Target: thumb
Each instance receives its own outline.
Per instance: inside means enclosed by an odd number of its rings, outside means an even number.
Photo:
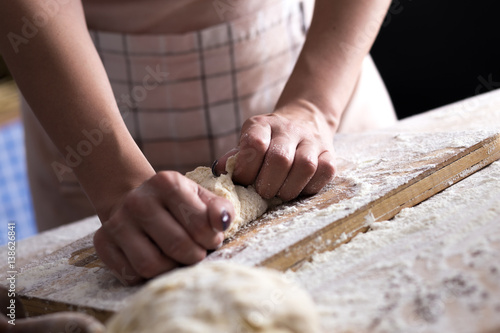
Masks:
[[[212,173],[216,176],[227,173],[226,172],[226,166],[227,160],[231,157],[235,155],[239,152],[239,147],[235,147],[226,153],[217,160],[216,159],[212,165]]]
[[[211,226],[216,230],[222,232],[226,230],[234,219],[235,215],[234,207],[231,202],[227,199],[219,196],[200,186],[199,196],[202,201],[206,204],[208,217]]]

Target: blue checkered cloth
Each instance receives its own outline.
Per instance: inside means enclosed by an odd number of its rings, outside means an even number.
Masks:
[[[24,140],[24,130],[21,122],[18,120],[0,127],[0,245],[7,244],[8,222],[15,222],[16,241],[33,235],[37,233],[27,176]]]

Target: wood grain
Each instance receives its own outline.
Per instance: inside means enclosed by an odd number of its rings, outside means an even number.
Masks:
[[[274,215],[265,216],[240,232],[236,237],[210,256],[208,260],[229,260],[240,263],[266,267],[282,270],[297,268],[314,253],[331,250],[348,241],[358,233],[367,230],[366,223],[391,219],[404,207],[411,207],[450,186],[492,162],[500,158],[500,138],[498,134],[491,135],[466,149],[442,148],[423,154],[413,154],[409,151],[387,151],[385,147],[390,146],[392,136],[378,133],[377,137],[366,137],[350,138],[349,149],[356,148],[360,149],[373,138],[375,142],[384,142],[383,146],[373,150],[372,144],[364,147],[372,152],[368,156],[375,154],[379,158],[389,152],[387,157],[393,159],[383,165],[378,166],[379,170],[371,174],[359,166],[354,166],[361,182],[377,185],[375,199],[361,205],[343,216],[334,211],[322,219],[326,220],[314,231],[306,227],[299,240],[290,244],[285,242],[282,246],[274,246],[274,253],[259,251],[259,246],[248,247],[249,240],[258,238],[259,233],[265,233],[286,223],[293,225],[296,219],[312,210],[321,211],[339,202],[346,201],[356,195],[356,187],[360,184],[355,184],[342,177],[337,178],[328,189],[311,198],[299,201],[302,207],[298,213],[280,215],[277,219]],[[400,164],[396,161],[405,161],[404,155],[412,155],[410,167],[394,168]],[[384,186],[379,182],[390,177],[408,181],[395,182],[388,186]],[[435,136],[428,136],[428,140],[446,140],[446,136],[441,137]],[[415,134],[413,140],[421,139],[421,134]],[[349,163],[344,163],[343,168],[350,168]],[[372,192],[369,197],[374,198]]]
[[[383,197],[361,208],[354,213],[340,220],[335,221],[284,250],[263,261],[258,265],[283,270],[290,268],[295,268],[305,260],[309,259],[314,253],[331,250],[350,240],[359,232],[366,231],[368,227],[364,226],[367,214],[373,216],[373,222],[388,220],[393,217],[404,208],[412,207],[473,173],[496,160],[500,158],[500,135],[495,135],[474,146],[469,149],[443,161],[434,168],[423,173],[408,183],[390,192]],[[342,233],[350,234],[344,241],[338,242]],[[315,239],[321,239],[321,242],[314,242]],[[327,243],[323,240],[332,240]]]

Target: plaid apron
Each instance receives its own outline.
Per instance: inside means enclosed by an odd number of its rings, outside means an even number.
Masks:
[[[91,37],[104,65],[124,121],[134,139],[152,165],[157,170],[175,170],[184,173],[202,165],[209,165],[217,158],[237,145],[242,124],[249,117],[259,114],[272,112],[300,52],[312,14],[314,0],[281,0],[256,13],[198,31],[182,34],[130,34],[90,31]],[[28,168],[38,225],[43,229],[74,221],[95,213],[72,173],[66,173],[62,182],[57,179],[50,165],[54,161],[65,163],[61,156],[29,112],[25,112],[27,131]]]
[[[155,169],[177,170],[183,173],[202,165],[208,165],[215,159],[237,145],[239,133],[243,122],[253,115],[271,112],[293,67],[304,40],[305,18],[304,7],[300,1],[280,1],[253,16],[222,24],[199,31],[178,35],[129,35],[91,31],[91,36],[104,64],[124,120],[132,136]]]

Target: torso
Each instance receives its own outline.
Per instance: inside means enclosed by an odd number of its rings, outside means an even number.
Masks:
[[[82,0],[89,29],[114,32],[135,33],[183,33],[198,30],[243,16],[257,11],[279,0],[263,0],[257,1],[237,0],[111,0]]]

